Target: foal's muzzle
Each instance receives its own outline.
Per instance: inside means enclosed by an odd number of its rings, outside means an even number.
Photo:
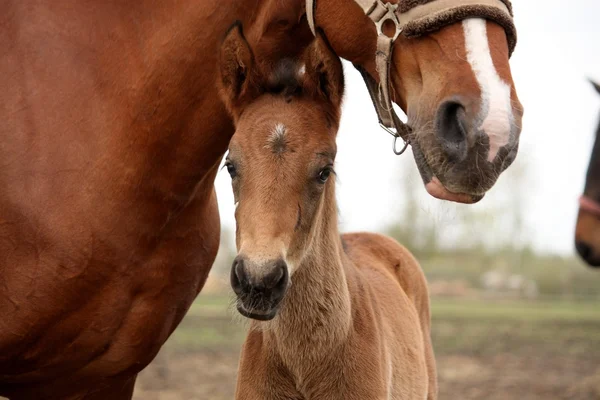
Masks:
[[[234,261],[232,266],[230,278],[232,288],[237,296],[237,309],[243,316],[254,319],[263,321],[273,319],[277,313],[279,305],[287,289],[289,281],[289,274],[287,265],[282,259],[271,261],[258,265],[246,259],[242,256],[238,256]]]

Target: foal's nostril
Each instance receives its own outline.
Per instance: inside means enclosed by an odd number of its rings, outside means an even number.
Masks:
[[[263,282],[266,289],[278,290],[283,287],[287,286],[288,275],[288,271],[286,263],[282,260],[280,260],[274,264],[273,271],[264,277]]]
[[[231,271],[230,276],[230,282],[233,289],[236,294],[239,294],[242,290],[248,283],[248,278],[245,272],[244,267],[243,259],[237,257],[233,262]]]
[[[466,117],[465,107],[459,102],[451,100],[442,103],[438,111],[436,119],[436,128],[438,137],[442,148],[451,162],[459,162],[463,160],[467,157],[468,149],[468,145]]]

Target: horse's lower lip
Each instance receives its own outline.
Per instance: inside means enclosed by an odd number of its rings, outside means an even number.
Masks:
[[[276,307],[268,311],[263,312],[251,311],[246,310],[244,306],[238,303],[237,308],[238,312],[245,317],[261,321],[267,321],[271,320],[275,317],[277,313]]]
[[[450,191],[442,184],[438,178],[434,176],[429,182],[425,184],[425,188],[430,195],[438,199],[450,201],[459,203],[468,204],[472,204],[477,202],[481,200],[485,195],[474,195],[463,193],[455,193]]]
[[[484,194],[473,194],[453,192],[447,189],[435,174],[429,165],[423,153],[420,148],[419,144],[415,141],[412,145],[414,159],[424,183],[427,191],[432,197],[443,200],[466,204],[472,204],[481,200],[484,196]]]

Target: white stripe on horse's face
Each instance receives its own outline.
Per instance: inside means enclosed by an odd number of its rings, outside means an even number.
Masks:
[[[463,29],[465,37],[467,59],[471,66],[481,90],[481,111],[488,115],[481,115],[482,121],[480,128],[488,136],[490,145],[488,161],[493,162],[500,149],[509,143],[513,118],[511,103],[511,87],[500,78],[495,68],[490,52],[485,19],[468,19],[463,21]]]

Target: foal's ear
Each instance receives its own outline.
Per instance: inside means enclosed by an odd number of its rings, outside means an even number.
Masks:
[[[599,94],[600,94],[600,84],[591,79],[589,79],[590,82],[594,87]]]
[[[342,64],[340,59],[335,53],[329,44],[322,31],[318,31],[315,39],[305,52],[305,88],[311,88],[316,95],[331,103],[335,110],[339,110],[341,106],[344,89],[344,77]]]
[[[220,48],[220,57],[219,61],[220,65],[221,96],[230,112],[236,117],[241,114],[240,106],[243,105],[249,94],[253,90],[252,75],[255,63],[253,54],[249,44],[244,36],[241,23],[237,21],[230,28]]]

